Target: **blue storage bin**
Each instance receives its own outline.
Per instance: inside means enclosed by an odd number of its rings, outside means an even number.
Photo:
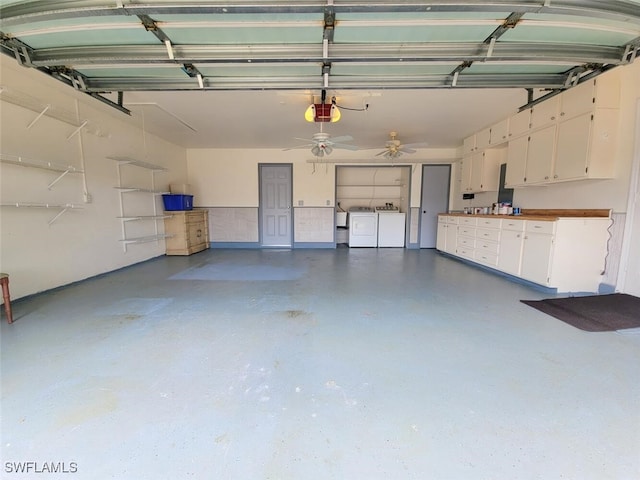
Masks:
[[[193,210],[193,195],[173,194],[162,194],[164,206],[165,211],[176,211]]]

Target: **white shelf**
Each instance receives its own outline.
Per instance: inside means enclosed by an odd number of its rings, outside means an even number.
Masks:
[[[47,188],[50,189],[67,174],[72,173],[84,174],[84,171],[75,167],[76,166],[57,164],[52,162],[32,160],[33,159],[26,159],[20,156],[0,153],[0,162],[3,163],[25,167],[41,169],[61,173],[56,179],[49,183]]]
[[[25,208],[48,209],[58,209],[61,211],[51,219],[48,223],[50,225],[58,219],[62,215],[67,211],[71,209],[81,209],[85,207],[78,205],[70,203],[62,204],[38,203],[26,202],[10,202],[8,203],[2,203],[1,206],[6,207]]]
[[[4,86],[0,86],[0,99],[35,112],[39,115],[33,120],[27,128],[31,128],[42,116],[53,118],[77,128],[67,139],[72,137],[82,129],[89,133],[101,137],[109,136],[97,126],[93,125],[89,120],[84,120],[78,121],[78,117],[76,113],[44,102],[37,98],[15,89]]]
[[[126,253],[127,246],[133,244],[147,243],[162,240],[169,237],[169,235],[159,233],[158,222],[168,216],[157,212],[156,199],[158,195],[168,194],[170,192],[164,191],[156,190],[155,181],[155,173],[169,170],[157,165],[125,156],[109,156],[107,158],[116,162],[118,175],[118,186],[113,187],[119,191],[120,203],[120,217],[122,228],[122,239],[120,240]],[[126,194],[135,192],[153,195],[153,215],[144,214],[140,215],[125,215]],[[122,168],[124,166],[131,166],[141,168],[150,171],[151,179],[151,188],[145,188],[129,186],[123,186],[123,176],[125,173]],[[128,236],[127,227],[127,223],[135,221],[142,221],[145,220],[153,220],[154,234],[150,235],[131,237]]]
[[[136,216],[121,216],[116,218],[118,218],[125,222],[131,221],[152,220],[162,219],[171,217],[171,215],[140,215]]]
[[[118,190],[119,190],[124,193],[135,192],[147,193],[151,193],[155,195],[167,194],[170,192],[163,191],[159,191],[155,190],[136,187],[113,187]]]
[[[129,157],[125,156],[110,156],[106,158],[115,161],[120,163],[118,164],[126,164],[155,171],[167,171],[167,168]]]
[[[171,235],[161,234],[145,236],[140,237],[123,239],[120,240],[124,245],[133,244],[147,243],[162,240],[171,237]]]

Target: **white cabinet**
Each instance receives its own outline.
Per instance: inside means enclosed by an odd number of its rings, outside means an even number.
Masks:
[[[561,121],[575,117],[584,113],[589,113],[597,109],[619,109],[620,93],[619,75],[615,72],[607,72],[609,73],[587,81],[563,92],[561,96],[560,119]]]
[[[556,126],[552,125],[530,134],[526,160],[526,172],[524,181],[527,185],[544,183],[549,182],[552,175],[555,146]]]
[[[532,131],[555,123],[558,119],[560,107],[560,95],[556,95],[533,106],[531,110],[531,116],[530,127]]]
[[[524,237],[524,232],[525,220],[519,220],[505,219],[502,223],[502,229],[501,233],[499,255],[497,268],[502,271],[512,275],[519,276],[522,256]]]
[[[491,146],[499,145],[507,142],[509,138],[509,120],[508,118],[499,122],[491,127],[491,133],[489,142]]]
[[[462,180],[462,191],[465,192],[475,193],[489,191],[497,191],[499,187],[500,164],[506,162],[506,147],[498,147],[496,148],[489,148],[471,155],[463,158],[461,174]]]
[[[597,292],[604,271],[611,220],[605,217],[565,217],[547,220],[524,219],[508,217],[462,216],[447,215],[439,217],[437,246],[439,250],[549,288],[554,288],[561,292]]]
[[[505,186],[511,188],[525,184],[527,157],[529,141],[529,136],[521,136],[513,140],[509,141],[507,152],[507,164],[505,180]]]
[[[533,221],[526,221],[520,276],[525,279],[542,285],[549,286],[550,276],[550,262],[552,258],[555,222]]]
[[[527,136],[521,137],[509,142],[507,153],[507,165],[505,181],[505,186],[510,188],[521,186],[548,183],[552,177],[555,146],[556,126],[552,125],[534,132]]]
[[[553,181],[562,181],[589,178],[611,178],[614,174],[614,159],[617,145],[618,117],[618,111],[613,109],[600,109],[593,113],[586,113],[559,123]]]
[[[463,140],[463,155],[467,155],[471,154],[475,151],[476,147],[476,136],[475,134],[469,137],[468,137]]]
[[[483,217],[478,219],[478,226],[475,237],[475,249],[474,258],[476,262],[493,267],[497,266],[498,258],[499,245],[501,234],[501,224],[502,220],[499,218],[491,218]]]
[[[619,106],[620,96],[619,77],[611,71],[539,103],[532,108],[530,114],[530,131],[527,137],[517,137],[525,130],[526,110],[510,118],[510,135],[507,161],[506,186],[510,188],[529,185],[541,185],[565,181],[601,178],[612,178],[615,172],[615,162],[618,140]],[[522,138],[528,138],[527,144]]]
[[[531,115],[531,109],[526,109],[514,115],[509,118],[509,141],[527,133],[530,129]]]
[[[471,181],[472,171],[473,155],[471,154],[462,158],[460,164],[461,186],[461,191],[464,193],[471,193]]]
[[[490,145],[491,132],[491,128],[486,128],[476,133],[475,152],[480,151],[486,148]]]
[[[440,215],[438,217],[437,233],[436,246],[437,250],[443,251],[447,253],[455,254],[456,252],[458,218],[454,216]]]

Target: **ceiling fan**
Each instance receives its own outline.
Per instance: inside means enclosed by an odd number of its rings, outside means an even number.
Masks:
[[[425,147],[429,144],[425,142],[406,144],[402,144],[397,138],[397,132],[393,131],[390,134],[390,140],[386,141],[385,149],[375,156],[383,156],[388,159],[394,159],[399,157],[403,154],[411,154],[416,153],[415,148]]]
[[[352,136],[347,135],[335,137],[331,137],[330,134],[322,131],[322,123],[321,126],[321,131],[313,135],[312,139],[296,138],[298,140],[304,141],[309,143],[298,146],[284,149],[284,151],[303,148],[311,148],[311,153],[317,157],[322,157],[331,154],[334,149],[358,150],[357,146],[348,144],[342,142],[347,142],[353,140]]]

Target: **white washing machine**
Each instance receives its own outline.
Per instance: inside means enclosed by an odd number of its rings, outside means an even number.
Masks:
[[[349,210],[349,247],[377,247],[378,235],[378,215],[371,207],[351,207]]]
[[[398,208],[381,207],[377,207],[378,217],[378,247],[405,247],[406,214],[399,212]]]

